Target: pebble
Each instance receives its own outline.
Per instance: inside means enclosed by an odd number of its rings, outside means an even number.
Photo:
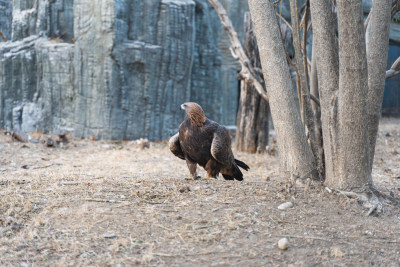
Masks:
[[[293,203],[291,202],[286,202],[278,206],[278,209],[281,210],[285,210],[289,208],[292,208],[293,207]]]
[[[53,147],[54,146],[54,142],[52,138],[50,137],[49,137],[46,142],[47,147]]]
[[[278,245],[279,249],[284,250],[286,250],[288,247],[289,246],[289,242],[287,238],[283,238],[278,241]]]

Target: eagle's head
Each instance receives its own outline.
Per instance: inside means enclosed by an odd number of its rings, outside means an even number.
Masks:
[[[201,106],[196,103],[192,102],[187,102],[181,105],[181,109],[185,110],[186,114],[192,123],[195,124],[200,127],[201,126],[205,123],[206,119],[204,112]]]

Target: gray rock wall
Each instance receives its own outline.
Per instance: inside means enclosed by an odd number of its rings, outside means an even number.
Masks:
[[[0,44],[0,127],[28,131],[57,132],[61,130],[71,131],[78,137],[104,139],[133,139],[144,137],[155,140],[168,138],[178,127],[183,115],[179,108],[181,103],[188,101],[198,101],[204,108],[208,117],[226,124],[235,124],[238,95],[238,84],[236,76],[239,67],[229,54],[229,43],[217,15],[207,0],[110,0],[88,1],[58,0],[14,0],[13,4],[6,0],[0,0],[1,30],[10,42]],[[243,29],[243,15],[248,9],[246,0],[227,0],[223,2],[239,31]]]
[[[118,24],[121,29],[118,36],[119,44],[114,47],[112,56],[116,63],[113,81],[118,88],[115,96],[119,96],[114,102],[114,116],[113,120],[115,133],[113,137],[123,135],[124,138],[130,139],[139,137],[137,133],[137,128],[150,139],[162,139],[167,137],[177,129],[182,118],[182,113],[179,108],[180,104],[190,99],[190,84],[192,73],[193,50],[195,41],[195,24],[194,15],[195,3],[191,1],[171,1],[161,0],[145,2],[141,1],[132,2],[127,0],[121,2],[122,4],[116,12],[119,19]],[[135,17],[139,17],[141,13],[146,14],[146,20],[138,21]]]
[[[11,39],[12,25],[12,1],[8,0],[0,0],[0,31],[6,39],[6,40],[10,40]],[[2,38],[1,40],[0,38],[0,42],[3,42]]]

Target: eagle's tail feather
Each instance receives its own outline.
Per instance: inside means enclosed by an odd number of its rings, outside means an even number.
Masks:
[[[235,163],[240,167],[247,171],[250,169],[248,165],[241,161],[237,159],[235,159]]]
[[[233,175],[232,175],[236,180],[241,181],[243,180],[243,175],[242,173],[236,164],[234,164],[233,167]]]
[[[242,181],[243,179],[243,175],[241,171],[236,163],[232,164],[231,172],[232,172],[231,176],[235,179],[239,181]]]
[[[223,176],[225,180],[234,180],[234,177],[229,175],[223,174],[221,175]]]

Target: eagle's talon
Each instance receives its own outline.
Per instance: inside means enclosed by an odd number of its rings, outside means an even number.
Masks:
[[[215,179],[218,179],[215,177],[211,177],[205,176],[207,177],[201,177],[202,180],[206,180],[207,181]]]
[[[192,176],[188,177],[185,177],[184,180],[192,180],[190,181],[198,180],[202,177],[199,176]]]

